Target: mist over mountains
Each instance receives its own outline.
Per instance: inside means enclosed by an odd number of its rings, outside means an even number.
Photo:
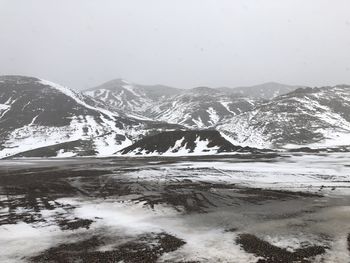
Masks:
[[[65,157],[95,155],[104,156],[115,154],[126,154],[130,152],[141,154],[163,154],[169,151],[174,154],[198,154],[223,152],[214,149],[231,149],[224,152],[234,152],[243,147],[277,150],[289,148],[312,147],[332,147],[348,145],[350,137],[350,86],[342,85],[331,87],[310,88],[271,83],[267,83],[250,87],[221,88],[198,87],[191,89],[182,89],[159,85],[139,85],[120,79],[113,80],[82,92],[78,92],[38,78],[21,76],[0,76],[0,158],[25,156],[36,157]],[[176,140],[167,140],[161,147],[161,152],[154,146],[152,152],[141,148],[155,141],[153,135],[167,133],[177,131],[187,131],[186,136],[175,135]],[[199,133],[208,129],[218,131],[209,133],[209,137]]]

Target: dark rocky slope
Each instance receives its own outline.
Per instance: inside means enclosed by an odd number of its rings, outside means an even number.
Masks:
[[[252,152],[256,150],[246,147],[235,146],[228,141],[216,130],[178,130],[165,132],[152,136],[148,136],[138,141],[132,145],[118,152],[119,154],[126,155],[138,155],[142,154],[145,155],[149,154],[162,155],[173,155],[202,154],[214,154],[228,152]]]

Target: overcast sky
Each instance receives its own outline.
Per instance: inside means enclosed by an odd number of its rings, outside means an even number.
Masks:
[[[124,78],[132,82],[144,84],[164,84],[184,88],[204,85],[213,87],[250,85],[271,81],[312,86],[350,83],[350,0],[345,0],[0,0],[0,74],[20,74],[41,77],[74,88],[81,89],[97,85],[115,78]]]

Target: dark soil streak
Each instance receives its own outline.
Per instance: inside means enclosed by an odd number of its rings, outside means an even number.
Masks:
[[[309,259],[315,256],[322,254],[326,252],[324,247],[318,246],[313,246],[305,248],[295,250],[294,252],[287,251],[286,249],[277,247],[265,241],[260,239],[253,235],[249,234],[242,234],[237,238],[236,242],[241,245],[246,252],[254,254],[259,257],[264,258],[257,261],[260,263],[288,263],[299,262],[306,263],[311,262]]]
[[[63,230],[75,230],[81,228],[89,229],[91,224],[94,222],[93,220],[77,218],[72,219],[74,220],[65,219],[59,220],[58,223],[59,227]]]
[[[87,240],[82,241],[70,244],[64,244],[50,249],[35,257],[31,258],[31,262],[44,262],[61,263],[86,262],[86,263],[111,262],[140,263],[138,262],[149,263],[153,263],[157,262],[158,258],[165,253],[171,252],[176,250],[185,244],[185,242],[171,235],[164,233],[152,234],[143,235],[132,241],[127,242],[116,247],[112,250],[106,251],[99,251],[98,248],[104,244],[103,239],[95,236]]]

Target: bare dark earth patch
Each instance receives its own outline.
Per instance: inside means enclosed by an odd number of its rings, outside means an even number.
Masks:
[[[246,252],[251,253],[259,257],[263,257],[257,262],[262,263],[291,263],[296,262],[309,263],[312,258],[318,255],[324,254],[326,252],[325,247],[319,246],[312,246],[305,248],[298,249],[293,252],[287,250],[273,245],[266,241],[262,240],[251,234],[241,234],[236,240],[237,243],[241,245]]]
[[[258,188],[249,188],[238,186],[234,184],[230,184],[210,183],[201,181],[193,182],[187,179],[175,182],[168,182],[165,184],[148,184],[147,187],[148,190],[147,194],[143,193],[142,197],[134,199],[133,201],[142,202],[152,208],[160,204],[167,204],[173,207],[182,209],[187,213],[191,213],[206,212],[213,208],[223,207],[238,206],[244,203],[257,204],[262,204],[268,201],[284,201],[296,199],[304,199],[309,198],[311,199],[323,197],[320,195],[311,193],[276,190],[270,190]]]
[[[75,230],[81,228],[89,229],[91,224],[95,221],[88,219],[75,218],[73,219],[63,219],[58,221],[58,226],[63,230]]]
[[[62,204],[56,201],[59,198],[82,196],[88,196],[90,193],[73,185],[70,181],[77,179],[82,180],[88,178],[92,181],[97,180],[99,176],[107,173],[106,171],[94,170],[67,170],[54,167],[52,168],[44,168],[24,169],[16,171],[0,171],[0,193],[3,197],[0,201],[0,208],[7,209],[8,212],[0,214],[0,225],[15,224],[22,222],[29,224],[40,223],[47,223],[47,219],[42,216],[42,210],[54,210],[59,208],[63,211],[55,215],[57,219],[55,223],[63,230],[74,230],[80,228],[84,228],[88,229],[93,220],[77,218],[66,220],[66,216],[70,214],[75,207],[68,204]]]
[[[185,244],[184,241],[166,233],[152,233],[148,234],[142,235],[136,239],[125,243],[107,251],[98,250],[98,248],[104,245],[103,239],[96,236],[86,240],[70,244],[65,244],[46,250],[41,254],[30,259],[33,262],[46,262],[59,263],[82,262],[92,262],[96,263],[101,262],[114,262],[137,263],[141,262],[148,263],[155,263],[164,253],[168,253],[176,250]]]
[[[273,190],[258,188],[242,188],[237,191],[241,194],[242,194],[241,199],[242,200],[252,203],[258,204],[267,201],[276,200],[283,201],[301,198],[318,198],[323,196],[318,194],[313,193],[303,192],[294,191],[278,190]]]

